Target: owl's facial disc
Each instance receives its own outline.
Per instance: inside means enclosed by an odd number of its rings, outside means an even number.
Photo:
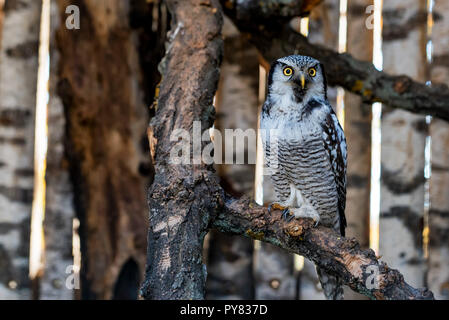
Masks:
[[[323,68],[319,61],[313,58],[304,56],[294,55],[278,59],[274,62],[270,71],[268,79],[268,90],[269,95],[275,95],[281,97],[290,96],[293,101],[300,104],[305,103],[311,98],[318,99],[327,99],[326,93],[327,89],[324,72]]]

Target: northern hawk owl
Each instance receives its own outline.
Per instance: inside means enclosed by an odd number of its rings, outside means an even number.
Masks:
[[[272,64],[268,80],[268,94],[262,109],[260,124],[266,164],[270,170],[277,200],[271,207],[284,210],[284,217],[311,218],[317,223],[335,229],[344,237],[346,224],[345,215],[347,151],[344,133],[332,108],[327,99],[327,86],[323,65],[312,57],[293,55],[279,59]],[[328,299],[343,299],[343,292],[341,281],[336,277],[316,268],[325,294]]]

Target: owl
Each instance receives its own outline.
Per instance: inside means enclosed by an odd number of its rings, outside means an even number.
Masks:
[[[345,214],[347,151],[344,133],[332,108],[327,99],[327,85],[323,65],[315,59],[307,56],[294,55],[278,59],[272,64],[268,80],[268,94],[261,111],[260,122],[265,161],[270,173],[277,199],[270,207],[283,210],[284,219],[301,218],[312,218],[318,224],[332,228],[344,236],[346,224]],[[341,280],[317,267],[317,271],[326,299],[343,299],[343,292]]]

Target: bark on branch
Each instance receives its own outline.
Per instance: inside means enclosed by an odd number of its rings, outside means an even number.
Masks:
[[[362,250],[355,239],[342,237],[332,230],[324,227],[313,227],[313,222],[309,219],[298,220],[294,219],[288,223],[283,219],[281,211],[274,211],[268,212],[267,208],[258,206],[247,198],[236,199],[230,198],[225,201],[225,208],[213,222],[213,226],[223,232],[242,235],[273,244],[294,253],[302,255],[311,260],[317,265],[331,273],[340,276],[351,289],[376,300],[398,300],[433,299],[433,293],[425,289],[416,289],[407,284],[399,271],[390,268],[383,262],[379,260],[371,249]]]
[[[434,116],[449,121],[449,88],[444,85],[428,87],[423,83],[417,82],[406,76],[392,76],[377,70],[372,63],[358,60],[347,54],[340,54],[334,51],[309,43],[306,38],[292,29],[288,24],[289,18],[300,15],[306,15],[318,1],[292,1],[288,11],[284,10],[284,14],[280,15],[278,6],[256,6],[256,0],[238,1],[222,1],[226,13],[233,21],[241,32],[247,33],[249,39],[258,49],[267,61],[271,62],[280,57],[296,53],[311,56],[319,60],[324,64],[329,84],[333,86],[338,85],[353,93],[360,95],[365,103],[381,102],[395,108],[399,108],[416,113]],[[257,12],[263,16],[269,16],[271,19],[259,19]]]
[[[141,293],[145,299],[203,299],[206,277],[202,259],[202,246],[204,237],[208,230],[210,215],[214,214],[223,193],[213,172],[212,166],[204,164],[193,158],[193,164],[170,164],[170,154],[179,141],[173,141],[172,136],[174,130],[182,130],[192,134],[194,121],[200,121],[202,129],[208,128],[213,124],[214,116],[213,99],[217,86],[223,49],[223,42],[221,37],[222,13],[218,0],[166,0],[165,2],[172,15],[172,25],[166,54],[162,63],[164,69],[156,113],[150,124],[149,137],[155,171],[154,181],[149,190],[150,224],[148,235],[148,246],[146,274]]]

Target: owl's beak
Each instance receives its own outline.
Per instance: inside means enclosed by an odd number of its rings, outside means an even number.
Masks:
[[[300,78],[301,82],[301,86],[303,90],[305,87],[305,78],[303,74],[301,74]]]

